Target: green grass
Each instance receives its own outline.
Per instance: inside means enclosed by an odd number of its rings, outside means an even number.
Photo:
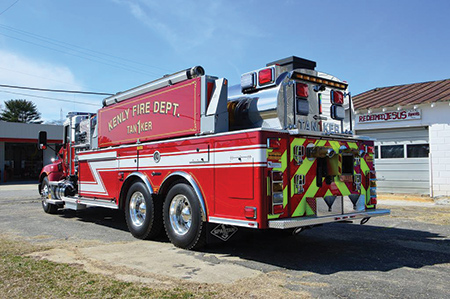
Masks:
[[[0,237],[0,298],[122,298],[135,298],[139,297],[150,298],[187,298],[208,297],[208,294],[195,294],[187,290],[176,288],[169,290],[161,290],[153,289],[143,284],[120,281],[103,275],[88,273],[79,266],[52,262],[45,260],[39,260],[23,255],[44,249],[24,242],[11,241]]]

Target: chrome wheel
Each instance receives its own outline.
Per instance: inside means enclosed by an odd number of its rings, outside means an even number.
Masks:
[[[50,214],[54,214],[58,211],[59,206],[52,204],[48,202],[52,197],[50,186],[48,179],[48,177],[45,177],[42,181],[41,186],[41,190],[42,206],[45,212]]]
[[[138,227],[142,226],[146,218],[146,212],[147,212],[145,199],[143,194],[141,192],[137,191],[135,192],[134,192],[130,199],[129,204],[129,212],[131,220],[134,226]]]
[[[47,207],[48,205],[48,199],[51,198],[50,190],[48,185],[47,184],[43,184],[41,191],[42,203],[44,207]]]
[[[181,235],[185,235],[189,230],[191,226],[192,220],[191,206],[186,196],[181,194],[177,194],[172,200],[170,204],[169,213],[169,218],[170,224],[176,234]]]

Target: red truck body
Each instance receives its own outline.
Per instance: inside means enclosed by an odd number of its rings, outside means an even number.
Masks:
[[[197,248],[204,244],[206,223],[218,224],[212,233],[225,241],[237,227],[260,229],[292,229],[299,231],[303,228],[337,221],[363,219],[389,214],[389,210],[376,210],[376,201],[373,141],[366,138],[356,137],[349,131],[345,131],[342,114],[343,101],[332,98],[337,96],[344,98],[347,85],[311,70],[285,71],[277,65],[249,74],[258,80],[247,83],[248,74],[243,75],[240,95],[234,98],[227,94],[227,80],[203,75],[202,69],[193,77],[192,69],[163,78],[106,99],[97,114],[71,113],[65,126],[64,146],[53,164],[45,166],[41,174],[39,190],[43,197],[43,207],[46,212],[53,213],[59,208],[82,209],[93,206],[125,210],[128,226],[132,234],[139,238],[153,238],[159,234],[163,226],[171,241],[177,246],[188,249]],[[322,93],[331,94],[330,118],[322,115]],[[275,93],[275,98],[268,102],[263,96]],[[268,83],[264,81],[270,71],[272,75]]]

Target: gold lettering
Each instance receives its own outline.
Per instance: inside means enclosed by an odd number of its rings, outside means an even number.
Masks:
[[[179,117],[179,114],[177,114],[177,109],[179,105],[180,104],[174,103],[173,104],[174,108],[173,112],[173,116],[175,116]]]

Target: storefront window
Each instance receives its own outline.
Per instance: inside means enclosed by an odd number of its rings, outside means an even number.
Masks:
[[[404,146],[402,145],[385,145],[381,146],[381,157],[382,159],[387,158],[404,158]]]
[[[407,145],[407,157],[409,158],[428,157],[429,155],[429,144],[413,144],[411,145]]]
[[[379,148],[378,146],[375,146],[375,150],[374,148],[375,154],[375,159],[378,159],[379,157],[379,152],[378,154]]]

